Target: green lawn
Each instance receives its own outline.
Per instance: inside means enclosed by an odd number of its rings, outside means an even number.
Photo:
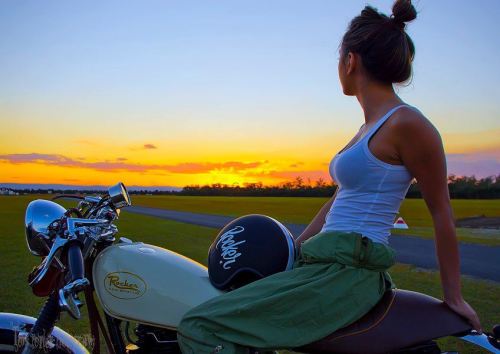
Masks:
[[[308,224],[328,198],[287,197],[209,197],[187,196],[154,196],[132,195],[133,204],[137,205],[185,211],[233,216],[239,216],[252,213],[257,213],[271,216],[283,222]],[[394,230],[394,234],[413,235],[428,238],[434,238],[434,232],[431,217],[422,199],[406,199],[400,209],[400,214],[410,226],[410,230]],[[500,200],[452,200],[452,205],[455,217],[460,218],[481,215],[500,217]],[[490,245],[500,245],[500,230],[457,228],[457,235],[460,241]]]
[[[31,268],[41,260],[37,257],[33,256],[27,251],[23,230],[23,221],[24,209],[33,196],[23,196],[19,197],[0,197],[0,239],[3,244],[0,252],[0,278],[3,284],[0,288],[0,311],[21,313],[36,316],[43,300],[33,296],[26,281],[26,277]],[[119,221],[120,235],[174,250],[205,264],[209,245],[218,232],[214,229],[190,225],[146,216],[132,214],[124,212]],[[500,284],[470,279],[463,277],[463,292],[466,299],[477,311],[482,321],[484,328],[489,330],[496,323],[500,323],[500,313],[498,302],[500,295]],[[404,265],[395,265],[390,272],[396,284],[401,288],[423,292],[437,297],[441,296],[439,276],[436,272],[418,270],[413,267]],[[59,326],[71,333],[80,336],[89,333],[85,318],[79,321],[74,321],[64,314]],[[465,345],[455,339],[441,340],[442,350],[458,350],[464,353],[481,353],[481,351],[474,351],[471,346]]]

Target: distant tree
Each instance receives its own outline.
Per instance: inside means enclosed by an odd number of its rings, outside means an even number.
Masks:
[[[216,195],[239,196],[304,196],[325,197],[332,196],[337,187],[333,182],[327,183],[321,177],[312,184],[309,179],[306,185],[302,176],[297,176],[293,181],[289,181],[276,185],[270,185],[264,186],[262,182],[258,182],[246,183],[242,186],[216,183],[204,186],[194,185],[184,187],[182,191],[178,192],[171,192],[172,194],[189,195]],[[479,198],[483,199],[500,198],[500,175],[478,179],[473,176],[458,177],[451,174],[447,180],[451,198]],[[422,196],[417,182],[413,181],[406,196],[408,198],[421,198]]]
[[[294,187],[299,189],[302,188],[303,184],[303,178],[301,176],[297,176],[295,179]]]
[[[181,191],[162,191],[158,189],[151,191],[145,189],[131,192],[133,194],[176,195],[225,196],[291,196],[314,197],[331,197],[334,193],[337,187],[333,182],[326,183],[324,179],[320,178],[312,184],[308,178],[308,183],[304,185],[304,177],[298,176],[292,181],[288,181],[275,185],[265,185],[261,182],[244,183],[242,187],[234,183],[230,185],[219,183],[214,183],[210,185],[199,185],[197,184],[184,186]],[[500,174],[495,176],[491,176],[479,179],[474,176],[460,176],[450,175],[448,178],[449,193],[451,198],[473,199],[496,199],[500,198]],[[69,190],[53,190],[53,193],[86,194],[100,194],[103,190]],[[408,198],[422,198],[418,183],[413,181],[406,196]],[[47,194],[48,190],[24,188],[22,189],[16,189],[13,191],[25,194]]]
[[[319,188],[323,188],[326,184],[323,178],[320,177],[316,182],[316,187]]]

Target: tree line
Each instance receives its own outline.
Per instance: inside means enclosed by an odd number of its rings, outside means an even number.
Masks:
[[[189,185],[184,187],[179,191],[151,190],[138,190],[130,191],[130,194],[165,195],[208,196],[265,196],[288,197],[331,197],[336,190],[337,186],[331,182],[327,182],[321,178],[313,182],[309,180],[305,181],[304,178],[299,176],[292,181],[276,185],[265,185],[261,182],[250,183],[246,183],[242,186],[217,183],[208,185]],[[500,173],[499,175],[481,178],[462,176],[460,177],[452,175],[448,176],[448,186],[451,198],[458,199],[500,199]],[[49,194],[67,193],[74,194],[89,194],[102,193],[102,190],[75,190],[67,189],[63,190],[27,189],[16,189],[16,191],[22,194]],[[418,183],[412,183],[405,198],[422,198]]]
[[[161,194],[169,194],[193,196],[287,196],[316,197],[325,197],[332,196],[337,187],[334,183],[325,181],[321,178],[314,182],[305,183],[303,178],[299,176],[295,180],[278,185],[264,185],[260,182],[252,183],[247,183],[242,186],[222,184],[218,183],[209,185],[189,185],[184,187],[181,191],[175,192],[166,192]],[[450,175],[448,178],[448,186],[451,198],[460,199],[495,199],[500,198],[500,175],[482,178]],[[418,183],[412,183],[406,196],[408,198],[423,198]]]

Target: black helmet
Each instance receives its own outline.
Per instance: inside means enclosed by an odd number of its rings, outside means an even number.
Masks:
[[[208,257],[208,272],[211,283],[217,288],[223,290],[234,289],[275,273],[291,269],[295,258],[295,244],[293,236],[285,226],[273,218],[264,215],[250,214],[233,220],[223,228],[210,246]]]

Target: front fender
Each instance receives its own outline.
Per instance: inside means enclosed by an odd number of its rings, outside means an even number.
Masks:
[[[0,312],[0,352],[17,352],[22,348],[26,335],[29,331],[36,321],[36,318],[24,315],[9,313],[4,313]],[[89,353],[85,347],[72,336],[58,327],[54,327],[51,336],[53,337],[49,340],[54,344],[54,348],[50,350],[49,353],[58,353],[78,354]]]

